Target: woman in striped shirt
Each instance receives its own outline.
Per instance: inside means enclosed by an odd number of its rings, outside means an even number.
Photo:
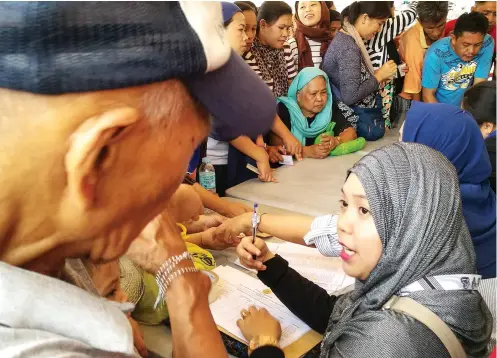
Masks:
[[[250,50],[243,55],[244,60],[271,89],[275,97],[286,96],[291,82],[297,74],[297,68],[289,47],[286,43],[289,35],[289,30],[292,26],[292,10],[289,5],[281,1],[265,1],[258,10],[257,19],[257,33]],[[257,140],[257,145],[265,148],[271,157],[276,158],[273,162],[282,160],[281,153],[295,155],[298,161],[302,159],[302,145],[291,133],[277,115],[271,131],[283,141],[285,148],[266,145],[261,136]]]
[[[291,50],[299,70],[306,67],[320,67],[324,55],[331,40],[330,29],[330,13],[324,2],[314,1],[296,1],[296,12],[295,18],[296,26],[295,37],[288,40],[287,42]]]
[[[389,53],[387,45],[403,32],[417,19],[416,6],[417,2],[411,2],[408,8],[397,16],[393,16],[395,10],[393,2],[388,2],[392,12],[392,17],[387,20],[379,33],[366,43],[366,48],[370,57],[374,70],[378,69],[390,59]],[[395,93],[394,82],[390,80],[380,86],[380,94],[382,98],[382,105],[383,117],[389,127],[390,114],[390,110]],[[403,76],[404,73],[397,72],[397,76]]]
[[[260,6],[257,18],[257,35],[253,42],[252,49],[243,56],[246,62],[261,78],[271,89],[276,97],[282,96],[286,96],[289,88],[289,84],[293,78],[297,75],[297,69],[289,47],[286,43],[288,36],[289,30],[292,26],[292,11],[289,5],[281,1],[266,1]]]
[[[393,77],[398,68],[393,61],[388,62],[379,69],[374,70],[364,42],[369,41],[379,32],[390,14],[389,6],[383,1],[360,1],[349,5],[348,16],[344,21],[342,30],[336,35],[323,60],[323,69],[329,77],[338,101],[348,106],[355,106],[363,108],[374,108],[376,104],[376,98],[380,83]]]

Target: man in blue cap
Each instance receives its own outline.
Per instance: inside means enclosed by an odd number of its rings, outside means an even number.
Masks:
[[[274,100],[267,86],[231,50],[225,38],[219,2],[1,2],[0,8],[0,181],[0,356],[61,357],[134,357],[131,329],[121,308],[57,279],[67,258],[86,258],[96,263],[114,260],[123,255],[148,222],[162,212],[169,198],[181,182],[193,150],[210,131],[209,112],[215,120],[211,127],[217,137],[229,140],[241,135],[254,136],[269,129],[275,116]],[[181,356],[201,356],[207,351],[224,351],[207,304],[208,279],[193,269],[175,225],[165,218],[155,241],[137,240],[129,254],[161,283],[171,314],[175,351]],[[200,343],[188,346],[186,340]]]

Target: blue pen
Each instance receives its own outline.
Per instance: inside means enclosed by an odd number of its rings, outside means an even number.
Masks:
[[[255,241],[257,233],[257,214],[258,204],[254,202],[254,206],[252,220],[252,230],[253,244],[255,244]],[[257,255],[253,255],[253,259],[256,260]]]

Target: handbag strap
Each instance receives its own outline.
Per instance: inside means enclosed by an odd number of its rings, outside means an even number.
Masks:
[[[392,296],[383,307],[383,310],[391,310],[408,315],[422,323],[430,329],[440,340],[449,352],[451,358],[466,358],[467,356],[461,344],[455,335],[445,322],[444,322],[434,313],[429,309],[423,305],[408,297]]]

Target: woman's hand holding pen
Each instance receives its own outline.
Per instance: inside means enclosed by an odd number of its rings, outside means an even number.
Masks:
[[[237,248],[236,251],[241,263],[248,268],[255,269],[259,271],[265,271],[266,267],[263,263],[269,260],[275,256],[268,248],[265,241],[261,239],[256,237],[254,241],[252,237],[246,237],[242,239]]]

